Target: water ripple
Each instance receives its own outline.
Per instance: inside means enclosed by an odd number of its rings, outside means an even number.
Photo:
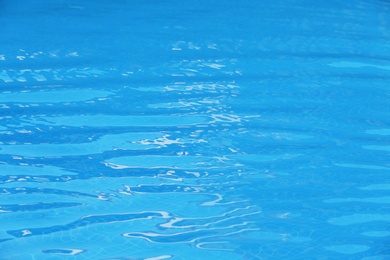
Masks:
[[[308,1],[227,1],[166,1],[161,5],[146,1],[86,1],[76,5],[64,0],[38,4],[34,1],[4,1],[1,6],[0,77],[0,219],[6,228],[0,231],[1,259],[137,259],[142,260],[184,259],[367,259],[388,257],[389,147],[389,69],[390,5],[382,1],[317,1],[315,5]]]
[[[38,235],[48,234],[65,230],[68,230],[94,224],[105,223],[124,222],[140,220],[145,220],[155,218],[166,218],[170,215],[165,212],[141,212],[139,213],[127,213],[107,215],[93,215],[85,216],[76,221],[70,223],[65,225],[60,225],[47,227],[35,228],[29,228],[21,230],[10,230],[6,232],[15,237],[33,236]]]

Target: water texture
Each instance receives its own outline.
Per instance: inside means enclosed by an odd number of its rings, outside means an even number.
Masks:
[[[136,0],[132,1],[21,0],[0,2],[0,259],[115,259],[119,260],[206,259],[390,259],[390,87],[390,2],[382,0],[330,1],[261,0],[223,1]]]

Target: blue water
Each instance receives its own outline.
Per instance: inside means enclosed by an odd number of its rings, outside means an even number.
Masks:
[[[126,0],[106,1],[46,0],[34,1],[0,1],[0,259],[142,259],[147,260],[178,259],[390,259],[390,2],[381,0],[332,1],[287,0],[259,1],[252,0],[232,1]]]

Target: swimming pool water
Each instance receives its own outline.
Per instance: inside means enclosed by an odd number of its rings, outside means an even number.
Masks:
[[[382,0],[330,1],[256,1],[252,0],[234,1],[123,0],[109,1],[44,0],[38,1],[0,1],[0,259],[334,259],[390,259],[390,180],[390,108],[390,2]]]

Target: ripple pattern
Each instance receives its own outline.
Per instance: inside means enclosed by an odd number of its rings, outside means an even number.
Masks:
[[[389,108],[390,6],[386,1],[359,1],[351,2],[320,1],[314,5],[310,1],[234,2],[224,1],[165,1],[161,4],[145,1],[130,3],[123,1],[66,1],[23,2],[13,1],[0,4],[2,35],[0,43],[0,219],[3,227],[0,231],[0,259],[144,259],[385,259],[389,258],[390,220]]]

